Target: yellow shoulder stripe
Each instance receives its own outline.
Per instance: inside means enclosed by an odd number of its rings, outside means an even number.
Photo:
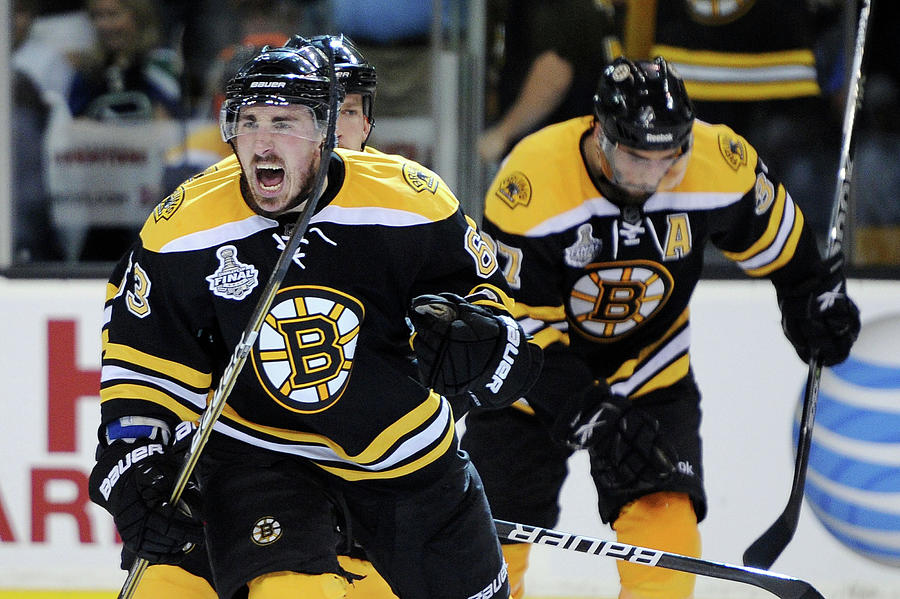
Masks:
[[[174,192],[157,205],[142,228],[141,237],[144,247],[157,252],[169,242],[189,234],[214,228],[227,223],[243,220],[256,214],[244,202],[240,189],[241,168],[235,156],[230,156],[181,184]]]
[[[413,213],[434,221],[446,219],[457,211],[459,205],[457,199],[444,181],[436,174],[418,163],[400,156],[378,153],[356,152],[340,149],[336,151],[346,164],[344,183],[340,191],[330,205],[348,209],[375,209],[379,208]]]

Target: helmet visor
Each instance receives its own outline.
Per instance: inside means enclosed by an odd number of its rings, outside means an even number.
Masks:
[[[611,141],[604,135],[601,128],[599,135],[600,148],[609,166],[611,182],[629,192],[643,194],[656,192],[664,178],[673,170],[685,168],[692,144],[691,134],[682,146],[671,150],[650,151],[633,149]]]
[[[293,102],[286,98],[275,96],[255,96],[226,101],[221,108],[220,117],[220,125],[223,141],[228,142],[237,137],[245,135],[285,135],[316,142],[322,141],[326,134],[328,119],[328,106],[323,103],[315,106]]]

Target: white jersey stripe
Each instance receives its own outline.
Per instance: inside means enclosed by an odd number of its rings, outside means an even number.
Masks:
[[[191,251],[207,248],[215,247],[227,242],[231,242],[248,237],[260,231],[268,229],[273,229],[279,226],[278,221],[258,215],[254,215],[245,219],[228,223],[210,229],[199,231],[174,239],[161,247],[160,253]]]
[[[655,194],[648,199],[643,207],[645,213],[673,210],[693,211],[698,210],[708,210],[726,207],[739,201],[745,195],[740,192],[661,192]],[[604,198],[590,198],[583,204],[546,220],[526,232],[527,237],[540,237],[565,231],[595,216],[604,217],[620,215],[620,209]]]
[[[202,410],[206,407],[207,393],[193,392],[168,379],[148,375],[114,365],[104,365],[101,370],[101,381],[110,381],[114,380],[125,381],[130,381],[134,384],[143,385],[148,383],[165,390],[170,395],[181,398]]]
[[[261,439],[227,424],[225,415],[215,423],[214,430],[245,443],[273,451],[304,457],[313,460],[344,463],[373,472],[385,471],[399,463],[439,443],[447,430],[451,416],[449,403],[443,398],[439,414],[432,423],[402,443],[378,461],[371,464],[359,464],[340,456],[329,447],[321,445],[313,445],[282,443]]]
[[[689,325],[669,341],[647,362],[627,379],[623,380],[611,385],[612,392],[626,397],[658,373],[664,367],[680,355],[688,351],[690,344],[690,327]]]
[[[327,222],[348,225],[375,225],[401,227],[422,225],[432,222],[429,218],[415,212],[383,207],[345,207],[333,205],[329,205],[324,208],[311,219],[311,223],[320,223]]]
[[[738,262],[738,265],[745,270],[750,270],[763,267],[769,264],[775,260],[780,256],[793,228],[795,213],[794,205],[789,196],[785,200],[785,207],[776,237],[775,241],[767,248],[763,251],[745,260]]]
[[[816,81],[816,70],[814,66],[796,64],[792,65],[751,67],[717,66],[696,65],[683,63],[673,63],[685,81],[692,82],[715,83],[738,83],[743,84],[806,80]]]

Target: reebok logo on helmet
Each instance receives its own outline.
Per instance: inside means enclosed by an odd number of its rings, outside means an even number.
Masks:
[[[648,143],[665,142],[672,142],[674,138],[673,139],[673,135],[670,131],[669,133],[646,133],[646,140]]]

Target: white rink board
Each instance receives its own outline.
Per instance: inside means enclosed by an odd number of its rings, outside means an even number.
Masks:
[[[0,279],[0,340],[0,379],[5,383],[0,430],[0,589],[23,588],[118,589],[123,579],[111,520],[101,509],[86,502],[85,484],[92,460],[99,403],[92,386],[98,378],[104,283],[99,281],[25,281]],[[697,291],[692,309],[693,365],[703,393],[705,461],[710,510],[702,526],[705,559],[739,564],[743,550],[781,513],[790,487],[793,464],[790,436],[792,418],[807,371],[781,333],[774,293],[769,283],[704,281]],[[773,569],[809,581],[829,599],[900,599],[900,570],[859,557],[832,538],[806,506],[795,538]],[[617,590],[614,560],[536,546],[527,581],[529,596],[615,597]],[[587,478],[585,461],[578,455],[573,458],[574,475],[563,488],[563,517],[557,529],[611,539],[610,530],[599,523],[594,511],[594,492]],[[850,291],[861,307],[864,322],[900,309],[900,281],[850,281]],[[771,597],[768,593],[743,584],[699,578],[697,599]],[[898,346],[884,351],[899,355]],[[56,431],[51,445],[47,430]]]

